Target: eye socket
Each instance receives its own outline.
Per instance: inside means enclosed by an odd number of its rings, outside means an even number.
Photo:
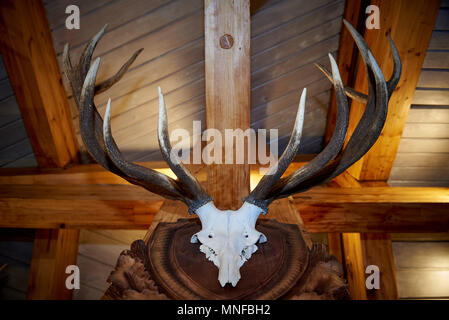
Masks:
[[[208,238],[213,238],[212,235],[208,235]]]
[[[245,238],[248,238],[248,235],[245,235]]]

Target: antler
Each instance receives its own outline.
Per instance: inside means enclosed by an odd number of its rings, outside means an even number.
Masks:
[[[316,185],[324,183],[336,177],[358,160],[371,148],[381,133],[387,116],[388,102],[399,80],[402,67],[398,52],[392,40],[388,37],[394,61],[394,70],[390,79],[387,83],[382,72],[363,37],[344,19],[344,24],[348,28],[360,51],[367,71],[369,90],[368,96],[349,88],[345,88],[341,80],[338,67],[333,57],[329,54],[332,70],[332,76],[324,67],[318,66],[334,85],[337,101],[337,117],[335,129],[329,142],[322,152],[304,166],[287,177],[280,178],[298,151],[301,133],[296,122],[290,140],[284,152],[278,162],[262,179],[256,187],[244,201],[254,204],[267,212],[269,204],[276,199],[286,197],[292,194],[305,191]],[[366,103],[366,109],[345,148],[343,148],[349,120],[349,113],[346,95],[356,100]],[[303,100],[305,93],[303,92],[298,112],[297,121],[302,117],[304,107]]]
[[[94,159],[106,169],[120,176],[133,184],[139,185],[152,192],[167,198],[180,200],[186,203],[191,213],[212,199],[204,190],[198,181],[183,165],[170,157],[171,147],[168,134],[166,110],[163,96],[159,87],[159,120],[158,133],[160,149],[164,159],[179,179],[175,180],[159,172],[125,160],[113,138],[111,133],[110,118],[111,106],[109,98],[104,123],[94,103],[94,95],[107,89],[118,82],[143,49],[137,50],[115,75],[99,84],[95,85],[100,59],[98,57],[91,66],[92,55],[97,44],[103,35],[107,26],[106,24],[90,41],[85,48],[77,65],[73,67],[70,60],[68,43],[64,46],[63,59],[64,70],[72,88],[74,98],[79,110],[79,119],[81,135],[89,153]]]

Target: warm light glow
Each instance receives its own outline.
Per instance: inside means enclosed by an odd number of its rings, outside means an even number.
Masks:
[[[261,174],[256,170],[256,171],[251,172],[250,177],[250,187],[251,191],[255,188],[261,179],[262,179],[263,175]]]
[[[153,169],[156,171],[164,174],[170,177],[171,178],[176,180],[177,178],[176,176],[170,168],[161,168],[157,169]]]

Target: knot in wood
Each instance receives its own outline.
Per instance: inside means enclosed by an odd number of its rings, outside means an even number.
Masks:
[[[232,36],[228,34],[224,34],[224,35],[220,37],[220,44],[221,48],[225,49],[229,49],[233,46],[234,40]]]

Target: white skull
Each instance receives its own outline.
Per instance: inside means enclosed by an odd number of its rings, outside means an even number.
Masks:
[[[235,287],[240,278],[240,274],[239,269],[251,256],[257,249],[256,242],[262,243],[267,241],[266,236],[255,229],[255,224],[262,209],[252,204],[245,202],[240,209],[235,211],[229,210],[220,210],[216,208],[212,201],[195,210],[202,224],[202,230],[192,236],[191,241],[193,243],[201,242],[200,249],[206,256],[211,261],[218,267],[219,271],[218,280],[223,288],[229,282]]]

